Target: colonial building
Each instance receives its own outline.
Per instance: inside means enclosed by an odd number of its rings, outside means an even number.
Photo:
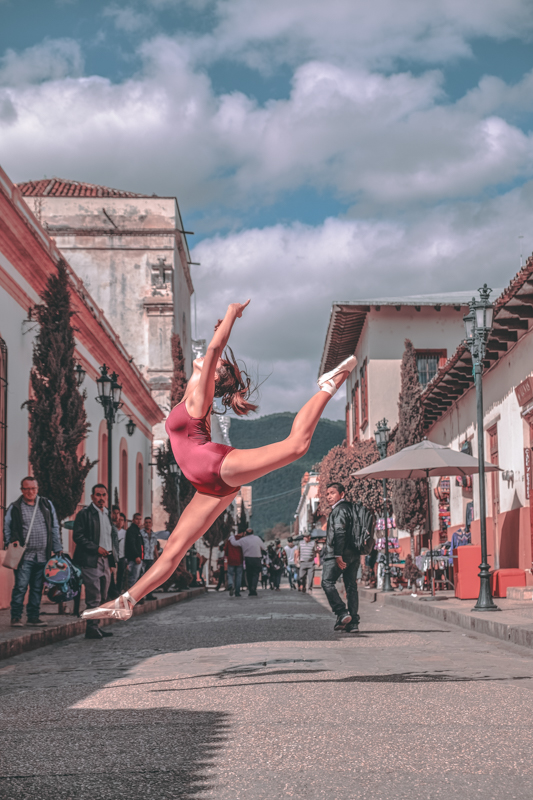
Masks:
[[[24,201],[20,190],[13,185],[5,173],[0,169],[0,524],[3,531],[3,516],[6,506],[20,495],[20,479],[29,473],[28,412],[22,406],[29,396],[32,350],[37,326],[29,317],[29,309],[39,302],[49,276],[54,274],[61,253],[53,240]],[[118,374],[124,403],[113,431],[114,441],[112,470],[121,506],[129,518],[138,510],[145,514],[152,512],[152,489],[150,463],[152,459],[152,430],[162,421],[164,414],[152,394],[147,378],[151,373],[141,371],[133,362],[133,358],[77,273],[70,268],[72,306],[75,313],[76,357],[86,373],[83,388],[87,390],[86,411],[91,426],[84,450],[90,459],[98,462],[89,474],[81,504],[89,502],[90,486],[98,481],[107,482],[107,434],[101,405],[97,401],[96,379],[103,363]],[[0,608],[9,604],[13,572],[0,567]],[[130,435],[126,426],[130,418],[136,426]],[[0,547],[0,562],[4,552]]]
[[[494,568],[524,568],[531,584],[533,517],[531,474],[533,435],[533,260],[531,257],[507,288],[501,293],[496,289],[493,326],[488,342],[483,375],[484,413],[483,434],[487,461],[500,465],[502,471],[487,475],[487,530],[489,561]],[[476,394],[473,381],[471,355],[461,343],[423,392],[426,433],[429,439],[456,449],[468,449],[477,457]],[[450,479],[449,502],[449,529],[440,536],[449,538],[456,529],[468,525],[473,507],[472,542],[479,544],[478,480],[476,475],[472,482]],[[438,542],[438,503],[433,495],[432,511],[434,542]]]
[[[303,534],[313,529],[314,525],[314,516],[318,509],[319,503],[318,488],[318,473],[312,472],[305,472],[302,478],[301,485],[301,494],[296,511],[295,517],[297,528],[297,533]]]
[[[392,428],[397,423],[400,386],[400,367],[406,338],[411,340],[417,352],[417,360],[420,382],[424,386],[430,381],[464,337],[463,316],[467,311],[473,292],[456,292],[446,294],[359,300],[333,303],[319,374],[330,370],[348,356],[355,354],[359,363],[346,383],[346,440],[349,445],[358,439],[367,439],[373,437],[377,422],[385,417]]]
[[[53,178],[18,184],[27,204],[73,268],[116,332],[150,387],[154,398],[166,416],[170,410],[169,403],[172,368],[170,342],[172,333],[179,333],[186,363],[186,373],[190,374],[192,360],[190,300],[193,288],[189,267],[190,254],[178,203],[175,197],[150,196],[89,184]],[[155,528],[163,528],[165,513],[159,504],[160,482],[154,470]],[[167,437],[161,423],[153,429],[155,447],[161,446]]]

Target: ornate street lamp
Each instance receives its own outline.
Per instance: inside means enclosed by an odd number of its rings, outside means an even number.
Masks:
[[[133,436],[136,426],[135,422],[130,418],[128,422],[125,427],[126,427],[127,432],[130,437]]]
[[[391,579],[391,571],[389,553],[388,522],[388,512],[387,483],[386,478],[383,478],[384,513],[385,531],[385,563],[382,592],[392,592]],[[387,458],[387,449],[390,433],[388,426],[388,422],[385,418],[377,423],[377,427],[374,435],[380,459]]]
[[[80,363],[77,363],[74,369],[76,382],[78,389],[82,384],[86,375],[86,371],[82,367]]]
[[[483,364],[488,338],[492,327],[493,307],[489,299],[492,290],[485,284],[479,291],[480,299],[473,298],[470,307],[470,311],[464,318],[466,336],[465,343],[471,354],[472,358],[476,392],[478,453],[479,471],[479,502],[481,545],[481,563],[479,567],[480,588],[478,600],[473,610],[480,611],[496,611],[500,609],[494,604],[491,593],[489,565],[487,558],[486,513],[485,457],[483,419],[483,391],[482,382]]]
[[[175,460],[173,453],[171,453],[171,458],[169,464],[169,471],[175,481],[177,497],[177,507],[178,519],[180,516],[180,485],[181,471],[178,465]]]
[[[122,406],[121,397],[122,386],[118,382],[118,375],[114,372],[109,376],[107,364],[103,364],[100,368],[101,376],[97,379],[98,393],[97,401],[103,406],[104,414],[106,420],[108,437],[107,442],[107,461],[108,483],[108,503],[109,511],[111,514],[112,498],[112,429],[115,422],[118,409]]]

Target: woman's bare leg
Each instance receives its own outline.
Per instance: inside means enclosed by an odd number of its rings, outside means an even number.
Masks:
[[[197,492],[182,514],[161,555],[140,579],[134,585],[128,592],[137,602],[164,583],[174,572],[189,548],[204,534],[222,512],[230,505],[237,493],[221,498],[214,497]],[[115,600],[102,605],[106,607],[113,607]]]
[[[222,480],[230,486],[240,486],[253,481],[276,469],[280,468],[302,457],[309,448],[313,434],[320,418],[331,396],[326,391],[319,391],[305,404],[295,417],[290,434],[285,440],[258,448],[243,450],[236,449],[228,453],[222,464],[221,471]],[[344,372],[334,378],[337,388],[345,381],[348,373]]]

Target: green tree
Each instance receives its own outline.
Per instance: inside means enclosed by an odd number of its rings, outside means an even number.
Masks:
[[[46,288],[41,297],[43,302],[33,309],[33,315],[40,326],[33,349],[33,367],[31,373],[32,398],[26,402],[30,417],[29,435],[30,443],[30,461],[41,494],[53,502],[60,522],[73,514],[81,500],[87,475],[94,464],[84,455],[78,455],[78,448],[87,436],[89,427],[84,406],[86,394],[78,389],[75,373],[75,343],[70,294],[69,274],[65,262],[61,260],[57,265],[57,273],[49,277]]]
[[[395,452],[421,441],[424,435],[423,422],[423,412],[421,400],[421,391],[416,360],[416,353],[411,341],[406,338],[401,367],[401,386],[398,404],[399,417],[395,441]],[[427,493],[425,480],[413,480],[401,479],[392,482],[392,502],[398,528],[409,532],[411,540],[411,554],[415,555],[415,532],[425,524],[427,510]]]
[[[313,468],[319,475],[319,513],[325,514],[329,512],[326,497],[326,490],[329,483],[338,482],[346,488],[346,499],[353,501],[358,501],[371,510],[378,516],[382,516],[383,510],[382,480],[361,480],[353,477],[353,473],[379,460],[379,456],[374,438],[365,440],[357,441],[351,446],[338,445],[330,450],[318,465]]]
[[[172,408],[182,400],[187,386],[187,379],[185,371],[185,361],[181,345],[179,334],[174,333],[171,338],[171,354],[173,366],[173,373],[171,387],[170,407]]]
[[[239,533],[243,533],[247,530],[248,526],[248,521],[244,504],[244,501],[242,501],[241,504],[238,522],[237,525],[237,529]]]

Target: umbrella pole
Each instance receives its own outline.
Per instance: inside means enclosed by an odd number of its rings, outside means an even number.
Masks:
[[[431,516],[430,493],[430,487],[429,470],[426,470],[427,492],[427,515],[428,531],[430,554],[431,585],[431,592],[432,596],[435,596],[434,567],[433,556],[432,537]]]

